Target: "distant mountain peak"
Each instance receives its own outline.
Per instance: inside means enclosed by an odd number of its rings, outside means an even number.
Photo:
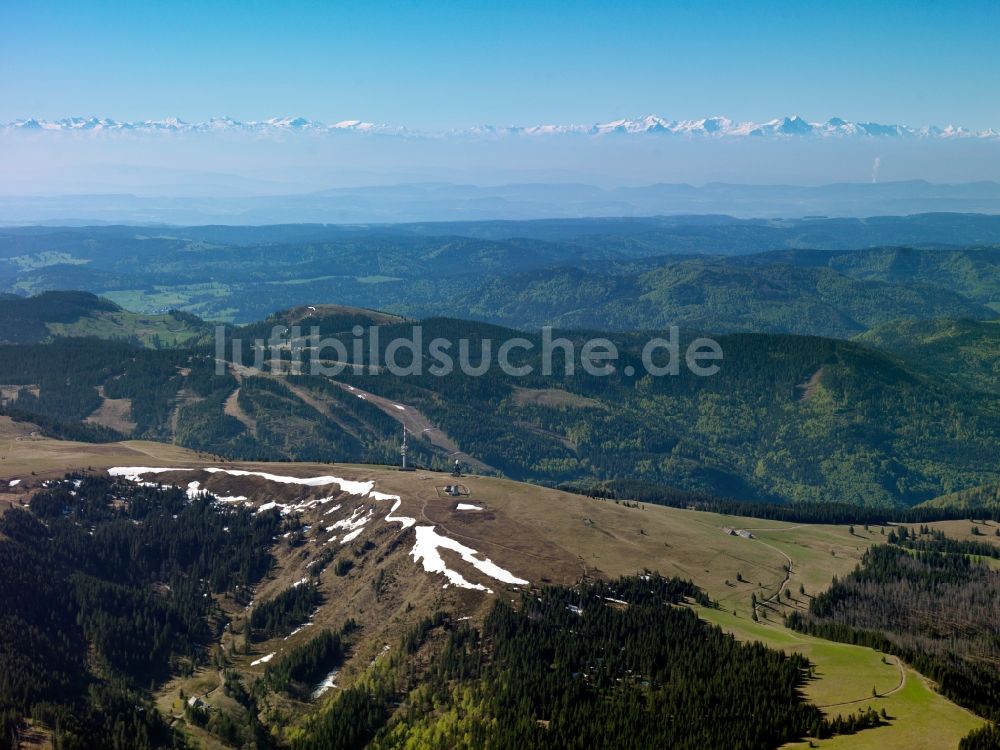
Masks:
[[[764,122],[738,121],[719,115],[697,119],[673,120],[651,113],[634,118],[621,118],[591,125],[549,123],[545,124],[500,126],[486,124],[469,128],[445,130],[414,130],[399,126],[356,119],[346,119],[330,124],[300,116],[273,117],[265,120],[240,121],[227,116],[211,118],[201,122],[188,122],[178,117],[130,122],[97,117],[70,117],[54,120],[34,118],[19,119],[0,126],[0,132],[39,131],[158,133],[217,133],[221,132],[334,134],[339,133],[362,133],[374,135],[407,135],[431,137],[549,137],[575,135],[595,136],[656,136],[730,138],[756,137],[783,138],[899,138],[922,139],[979,139],[1000,140],[1000,130],[992,128],[979,131],[959,126],[914,126],[845,120],[835,116],[824,122],[811,122],[797,114],[772,119]]]

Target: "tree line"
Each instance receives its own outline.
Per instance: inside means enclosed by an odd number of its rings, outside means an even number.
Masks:
[[[808,613],[794,612],[785,619],[790,627],[826,639],[863,645],[899,656],[937,684],[943,695],[986,718],[1000,720],[1000,646],[996,639],[997,602],[1000,598],[1000,573],[960,552],[927,551],[894,544],[869,548],[856,570],[810,600]]]

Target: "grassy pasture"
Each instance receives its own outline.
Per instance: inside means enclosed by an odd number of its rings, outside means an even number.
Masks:
[[[443,474],[423,471],[402,474],[391,467],[314,464],[259,464],[222,462],[172,445],[139,441],[99,445],[50,440],[33,433],[33,427],[0,417],[0,489],[11,479],[22,478],[23,484],[3,497],[13,504],[40,481],[79,468],[99,470],[118,465],[197,467],[219,465],[300,476],[331,474],[349,479],[375,479],[379,491],[399,494],[404,501],[396,513],[432,525],[533,584],[577,582],[583,575],[612,577],[647,570],[690,578],[720,604],[719,609],[701,609],[699,615],[741,639],[758,640],[778,649],[802,652],[816,664],[816,678],[805,687],[807,696],[831,715],[852,713],[869,705],[892,716],[890,726],[818,743],[820,747],[898,750],[955,748],[959,739],[982,721],[938,695],[918,673],[870,649],[839,644],[794,633],[780,624],[786,611],[808,606],[808,598],[853,569],[868,546],[885,541],[881,528],[792,524],[647,505],[635,507],[495,478],[469,476],[460,480],[469,494],[460,500],[484,507],[484,511],[457,511],[456,500],[442,493],[442,487],[455,481]],[[316,623],[336,628],[352,607],[360,608],[363,618],[382,625],[342,674],[348,680],[363,672],[382,644],[393,643],[402,627],[427,608],[443,606],[478,616],[487,601],[475,593],[440,588],[439,582],[418,571],[407,555],[408,545],[395,545],[396,553],[380,563],[363,563],[342,579],[323,574],[329,598]],[[286,587],[303,574],[304,556],[281,551],[280,565],[258,593],[265,596]],[[217,676],[201,673],[191,681],[175,682],[162,693],[165,710],[171,708],[182,685],[187,695],[208,692]],[[371,593],[370,578],[379,568],[396,583],[395,592],[380,600]],[[971,535],[971,520],[932,524],[955,536]],[[261,655],[296,643],[256,643],[244,666]],[[751,594],[766,602],[767,619],[751,621]],[[372,538],[391,545],[400,531],[373,527]],[[727,529],[749,530],[752,539],[728,534]],[[993,541],[991,524],[977,539]],[[239,489],[230,478],[227,493]]]
[[[90,316],[86,316],[73,323],[48,323],[48,328],[55,337],[93,337],[108,340],[136,338],[146,346],[173,347],[191,346],[206,338],[206,327],[196,327],[167,315],[149,315],[122,310],[113,312],[100,312]]]

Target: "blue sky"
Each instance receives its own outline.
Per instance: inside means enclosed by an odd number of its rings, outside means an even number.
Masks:
[[[797,112],[808,119],[845,118],[920,125],[953,123],[975,128],[1000,127],[1000,54],[1000,2],[977,2],[670,3],[666,2],[400,2],[264,3],[14,2],[0,2],[0,119],[97,115],[129,120],[178,116],[192,121],[223,114],[244,120],[298,114],[330,122],[353,117],[421,128],[462,127],[477,124],[587,123],[654,112],[673,119],[717,114],[759,120]]]

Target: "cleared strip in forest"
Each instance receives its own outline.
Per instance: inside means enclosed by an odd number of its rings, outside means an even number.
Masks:
[[[224,413],[238,420],[256,437],[257,425],[256,421],[244,412],[239,404],[239,397],[241,388],[237,387],[227,399],[224,405]]]
[[[494,467],[460,450],[459,446],[442,430],[433,424],[425,415],[412,405],[402,404],[350,385],[332,380],[331,381],[354,396],[363,398],[402,425],[413,435],[423,438],[446,453],[449,459],[460,461],[480,471],[494,471]]]

